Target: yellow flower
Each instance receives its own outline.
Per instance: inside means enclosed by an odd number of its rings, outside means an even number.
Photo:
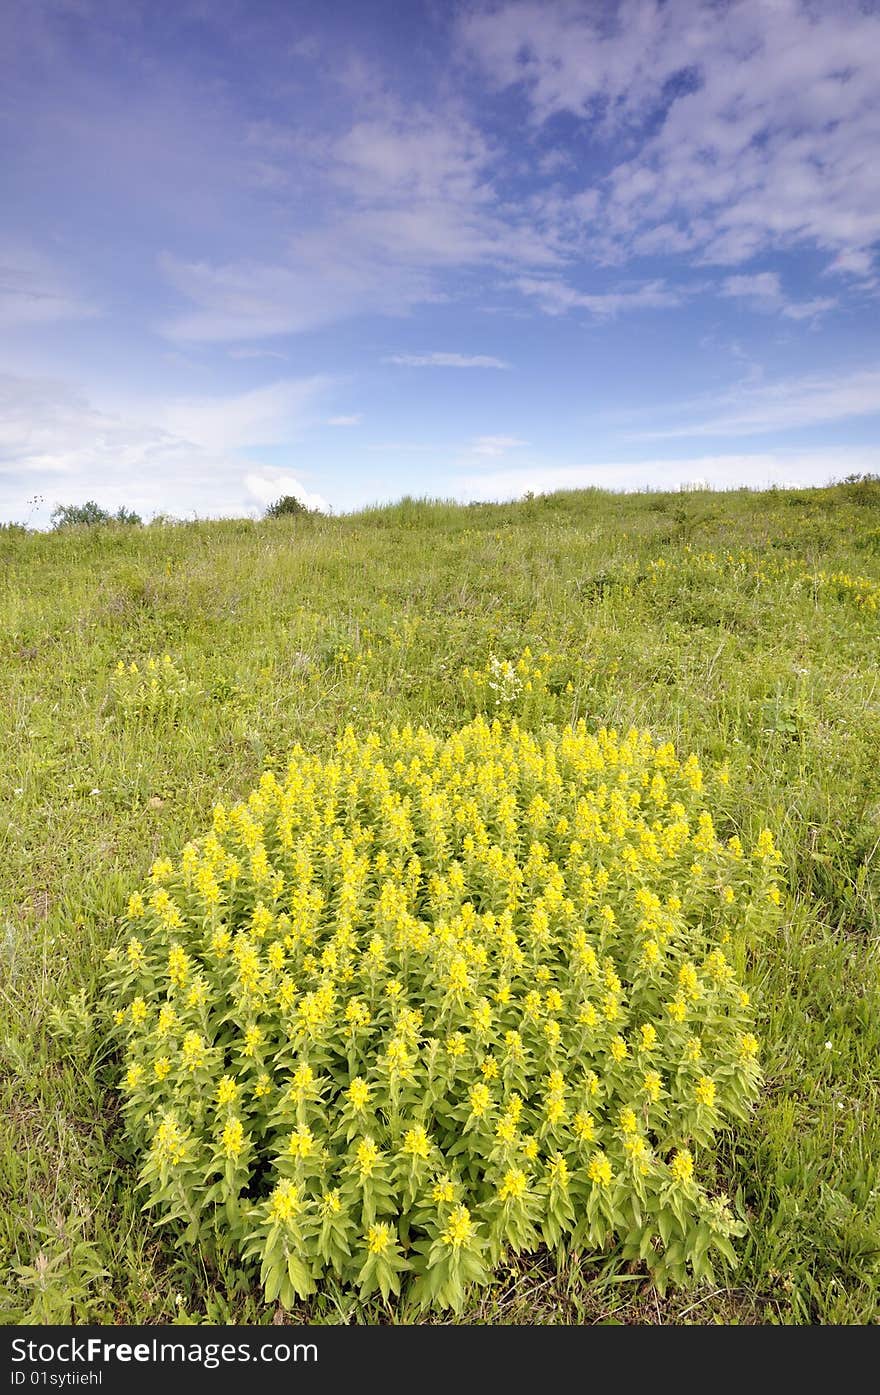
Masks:
[[[132,937],[128,942],[127,947],[127,955],[129,962],[133,968],[137,969],[141,967],[145,961],[145,955],[143,945],[136,937]]]
[[[430,1151],[430,1141],[423,1126],[417,1126],[407,1131],[404,1137],[403,1152],[417,1158],[428,1159]]]
[[[521,1115],[523,1107],[523,1099],[516,1093],[512,1093],[506,1102],[506,1112],[515,1125],[518,1125]]]
[[[148,1014],[147,1005],[142,997],[136,997],[131,1004],[130,1010],[132,1021],[135,1025],[139,1025],[144,1022]]]
[[[380,1153],[372,1139],[368,1137],[364,1139],[358,1144],[355,1154],[356,1160],[362,1181],[370,1177],[380,1158]]]
[[[451,1203],[455,1197],[455,1187],[449,1176],[442,1176],[435,1184],[432,1191],[432,1196],[435,1203],[439,1205],[445,1203]]]
[[[693,1000],[698,998],[701,994],[701,988],[697,971],[691,963],[686,962],[681,967],[678,974],[678,981],[682,992],[684,996]]]
[[[656,1102],[659,1098],[662,1087],[662,1082],[661,1077],[658,1072],[654,1070],[650,1070],[645,1073],[643,1077],[643,1086],[647,1095],[652,1102]]]
[[[695,1098],[699,1104],[709,1107],[714,1106],[716,1095],[716,1086],[714,1080],[710,1077],[703,1075],[698,1080],[694,1090]]]
[[[477,1118],[482,1118],[491,1105],[491,1093],[484,1083],[477,1083],[470,1088],[469,1095],[471,1113]]]
[[[204,1041],[201,1035],[194,1031],[189,1031],[184,1036],[181,1048],[181,1057],[184,1068],[193,1072],[202,1067],[205,1063],[206,1050]]]
[[[368,1252],[372,1255],[383,1256],[393,1243],[393,1233],[390,1225],[383,1223],[377,1223],[370,1226],[367,1235],[367,1242]]]
[[[134,1064],[128,1068],[125,1078],[125,1086],[127,1090],[131,1092],[135,1091],[142,1082],[144,1073],[142,1065]]]
[[[601,1187],[609,1186],[612,1179],[612,1170],[610,1162],[604,1153],[600,1150],[593,1154],[588,1165],[587,1174],[590,1181]]]
[[[177,1015],[173,1005],[166,1003],[160,1009],[158,1020],[156,1026],[156,1034],[160,1040],[170,1033],[177,1024]],[[137,999],[132,1005],[132,1014],[133,1018]]]
[[[549,1160],[547,1169],[549,1184],[553,1187],[565,1188],[568,1184],[569,1178],[569,1170],[565,1158],[561,1153],[557,1152]]]
[[[224,1075],[219,1082],[217,1090],[217,1103],[219,1107],[224,1107],[234,1103],[237,1098],[238,1092],[238,1087],[234,1079],[228,1075]]]
[[[290,1133],[288,1140],[287,1149],[288,1154],[296,1160],[304,1160],[313,1154],[315,1147],[315,1139],[309,1127],[304,1126]]]
[[[226,1121],[222,1134],[222,1148],[225,1156],[230,1159],[238,1159],[245,1146],[245,1136],[241,1121],[237,1118],[231,1118]]]
[[[650,1023],[643,1023],[640,1028],[640,1036],[639,1045],[642,1050],[649,1052],[654,1049],[657,1041],[657,1032],[655,1027]]]
[[[188,1134],[182,1130],[172,1115],[166,1114],[162,1119],[155,1133],[151,1147],[151,1152],[160,1165],[177,1165],[187,1157],[189,1139]]]
[[[739,1038],[739,1051],[741,1059],[745,1061],[752,1060],[759,1054],[760,1046],[758,1039],[751,1033],[747,1033]]]
[[[637,1118],[633,1109],[629,1107],[625,1107],[620,1110],[618,1118],[621,1130],[625,1134],[631,1134],[637,1131]]]
[[[161,1081],[167,1077],[171,1070],[171,1064],[168,1057],[164,1056],[157,1059],[154,1063],[153,1067],[156,1080]]]
[[[611,1054],[615,1062],[620,1063],[627,1058],[629,1051],[626,1041],[619,1035],[612,1039],[610,1046]]]
[[[270,1219],[277,1224],[288,1224],[295,1219],[301,1210],[301,1196],[299,1187],[290,1179],[284,1178],[278,1182],[269,1199],[268,1210]]]
[[[650,967],[659,962],[660,956],[660,949],[657,942],[654,938],[650,938],[645,941],[642,949],[641,964],[645,967]]]
[[[573,1130],[579,1141],[587,1144],[593,1141],[595,1137],[595,1121],[592,1115],[585,1111],[580,1111],[575,1114],[573,1121]]]
[[[139,891],[133,893],[129,899],[128,906],[128,914],[129,918],[136,919],[143,917],[145,912],[144,900],[142,895]]]
[[[358,1075],[352,1081],[346,1093],[347,1098],[355,1110],[361,1110],[369,1103],[371,1096],[371,1087]]]
[[[526,1175],[521,1169],[513,1168],[508,1170],[505,1174],[498,1192],[499,1199],[503,1202],[510,1200],[518,1200],[526,1193],[528,1183]]]
[[[441,1235],[443,1242],[452,1249],[457,1250],[468,1243],[474,1237],[474,1227],[470,1218],[470,1213],[464,1205],[457,1205],[450,1214],[446,1226]]]
[[[692,1155],[689,1150],[683,1149],[676,1152],[670,1164],[670,1170],[674,1180],[678,1183],[687,1183],[692,1179],[694,1167]]]
[[[630,1134],[624,1141],[624,1148],[627,1155],[633,1165],[642,1176],[648,1175],[652,1159],[651,1152],[643,1138],[636,1134]]]
[[[459,1032],[455,1032],[447,1039],[446,1046],[447,1052],[451,1058],[458,1059],[465,1054],[467,1047],[466,1038]]]

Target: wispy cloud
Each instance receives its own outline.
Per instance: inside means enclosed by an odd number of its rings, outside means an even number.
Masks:
[[[560,265],[564,256],[552,229],[537,227],[529,212],[505,203],[496,187],[498,152],[452,100],[432,111],[418,104],[404,104],[386,95],[369,99],[370,115],[353,117],[337,137],[266,122],[252,124],[247,138],[254,161],[273,161],[282,201],[285,168],[293,188],[315,190],[307,217],[300,198],[289,209],[291,230],[277,258],[191,259],[166,252],[159,264],[167,281],[192,307],[163,320],[161,330],[176,341],[220,341],[299,333],[364,314],[399,316],[446,298],[443,279],[450,272],[487,265],[532,269]]]
[[[100,313],[98,306],[77,290],[70,279],[51,260],[32,249],[10,244],[0,245],[0,328],[9,329],[91,318]]]
[[[315,375],[305,379],[286,379],[242,393],[198,398],[173,398],[146,404],[141,409],[148,413],[151,421],[180,440],[187,440],[208,450],[229,451],[288,442],[301,432],[308,419],[316,401],[333,383],[328,376]]]
[[[335,427],[353,427],[362,424],[363,417],[361,413],[352,413],[354,414],[332,416],[326,419],[326,424]]]
[[[230,347],[227,351],[229,357],[235,360],[251,360],[268,358],[286,361],[290,356],[282,351],[264,347],[250,346],[242,347]]]
[[[680,425],[629,434],[629,440],[651,440],[709,436],[739,436],[793,430],[880,414],[880,367],[872,367],[848,374],[832,375],[815,374],[768,383],[746,383],[724,394],[667,408],[673,414],[677,412],[685,418]]]
[[[484,435],[476,438],[471,444],[469,448],[473,455],[496,458],[503,455],[512,449],[527,446],[527,442],[517,437],[506,435]]]
[[[412,367],[442,367],[492,369],[510,369],[510,363],[497,357],[485,355],[473,355],[451,352],[427,352],[423,353],[402,353],[388,356],[382,361],[398,365]]]
[[[680,304],[681,293],[666,286],[662,280],[656,280],[631,288],[610,292],[592,293],[578,291],[560,279],[519,277],[513,284],[520,292],[535,299],[545,313],[552,315],[561,315],[575,309],[584,309],[599,318],[612,318],[623,312],[671,307]]]

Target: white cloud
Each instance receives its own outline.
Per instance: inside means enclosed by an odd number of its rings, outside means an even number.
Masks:
[[[864,280],[872,277],[873,256],[871,251],[860,249],[849,249],[839,253],[835,259],[830,263],[827,269],[829,273],[837,272]]]
[[[351,427],[361,425],[363,418],[362,413],[353,413],[353,414],[333,416],[326,419],[326,424],[331,426],[340,427]]]
[[[722,282],[721,295],[728,297],[767,300],[778,302],[782,294],[779,275],[774,272],[763,272],[750,275],[737,275],[728,277]]]
[[[498,89],[517,86],[526,92],[536,124],[564,113],[584,121],[586,134],[623,142],[632,152],[601,181],[602,220],[582,245],[589,254],[613,262],[637,252],[684,252],[705,263],[738,264],[766,249],[808,244],[832,253],[834,270],[865,276],[871,268],[870,247],[880,236],[880,164],[872,157],[880,135],[880,102],[876,74],[880,65],[880,14],[854,2],[825,6],[782,0],[761,4],[746,0],[720,5],[708,0],[622,0],[618,7],[517,0],[506,5],[466,12],[459,25],[460,41]]]
[[[745,300],[753,308],[763,311],[777,311],[786,317],[797,321],[811,319],[835,307],[838,301],[830,297],[818,297],[805,301],[788,301],[784,295],[779,275],[773,271],[729,276],[721,283],[720,292],[723,297]]]
[[[526,446],[527,442],[516,437],[503,435],[486,435],[475,438],[469,449],[473,454],[479,456],[496,457],[506,454],[510,449]]]
[[[333,383],[329,377],[316,375],[310,378],[283,380],[238,394],[196,398],[174,398],[143,405],[151,421],[179,439],[189,441],[206,449],[225,451],[285,443],[301,431],[307,420],[313,403]]]
[[[240,516],[254,509],[254,493],[245,481],[247,476],[272,476],[255,460],[234,456],[221,446],[195,443],[197,433],[207,442],[217,439],[216,419],[203,414],[190,420],[188,440],[139,415],[101,409],[66,382],[0,375],[0,520],[31,518],[35,524],[47,524],[53,506],[93,499],[112,512],[124,505],[146,517],[158,512],[202,516]],[[27,502],[36,495],[43,495],[43,506],[34,513]],[[239,439],[251,434],[255,421],[246,430],[241,416],[238,422]],[[266,433],[257,417],[256,434]],[[217,421],[223,410],[217,405]]]
[[[426,352],[417,354],[405,353],[388,356],[382,361],[398,365],[414,367],[444,367],[494,369],[509,369],[511,364],[494,356],[480,355],[471,355],[449,352]]]
[[[330,506],[322,496],[306,489],[296,477],[285,471],[271,471],[267,470],[247,473],[244,481],[247,490],[264,508],[283,497],[292,496],[310,510],[317,510],[323,513],[331,512]]]
[[[544,312],[551,315],[561,315],[573,309],[584,309],[600,318],[611,318],[620,313],[642,309],[666,308],[680,303],[681,296],[679,292],[665,286],[663,281],[655,280],[636,287],[612,292],[586,293],[578,291],[559,279],[520,277],[513,283],[517,289],[536,300]]]
[[[806,451],[752,454],[723,454],[695,457],[659,457],[638,461],[600,461],[587,463],[550,465],[539,463],[532,466],[477,474],[461,473],[454,477],[452,492],[460,501],[517,499],[529,491],[537,494],[593,487],[625,491],[708,488],[712,489],[820,486],[851,473],[875,473],[880,471],[880,448]]]

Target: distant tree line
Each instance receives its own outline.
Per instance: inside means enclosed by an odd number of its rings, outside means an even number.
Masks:
[[[89,500],[82,504],[57,505],[51,516],[52,528],[57,529],[73,526],[103,526],[110,525],[141,526],[143,521],[139,514],[122,506],[114,513],[110,513],[93,500]],[[313,515],[321,511],[310,509],[294,496],[286,495],[267,506],[264,517],[272,518]],[[164,521],[169,521],[163,516]]]

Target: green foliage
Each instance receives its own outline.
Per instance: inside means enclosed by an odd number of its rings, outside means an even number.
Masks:
[[[90,500],[83,504],[65,505],[58,505],[52,513],[51,520],[54,529],[76,526],[86,526],[107,525],[113,523],[128,526],[139,526],[143,522],[138,514],[121,506],[114,515],[105,510],[94,501]]]
[[[265,517],[273,519],[283,517],[299,517],[308,515],[313,512],[295,496],[285,495],[267,506]]]

